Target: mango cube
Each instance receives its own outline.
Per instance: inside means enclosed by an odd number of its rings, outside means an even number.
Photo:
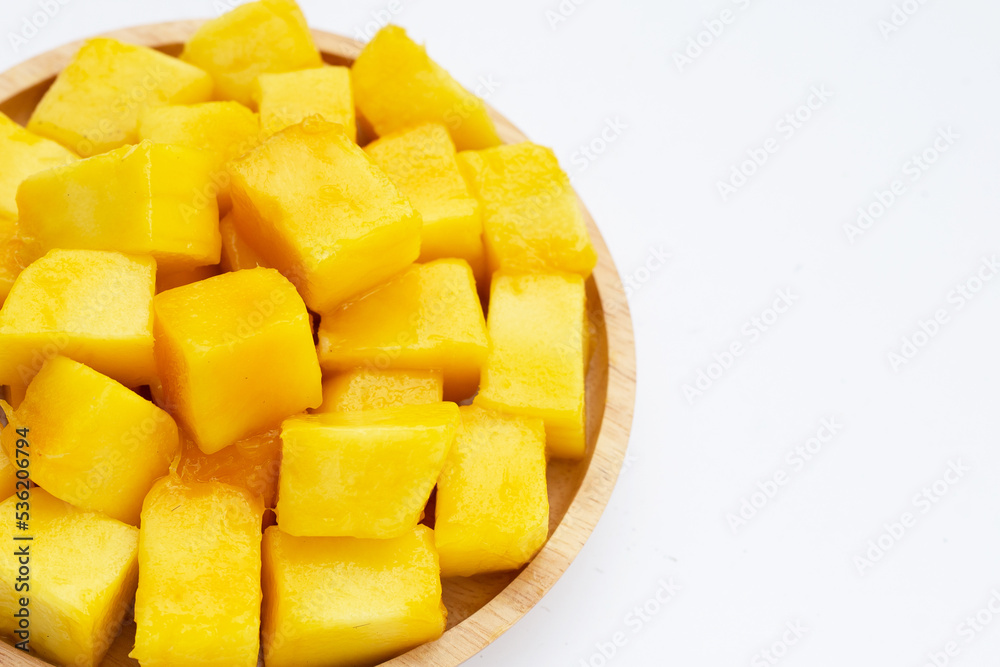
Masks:
[[[469,266],[462,260],[446,259],[415,266],[360,298],[346,304],[322,317],[319,332],[319,356],[324,370],[334,372],[360,367],[375,369],[438,369],[443,371],[445,399],[460,400],[474,394],[479,381],[480,369],[489,347],[482,309],[476,293],[474,280]]]
[[[222,254],[219,266],[225,271],[235,271],[254,268],[263,265],[258,255],[237,232],[232,220],[232,214],[228,213],[220,222],[220,231],[222,238]]]
[[[458,155],[458,162],[472,191],[481,201],[485,243],[491,272],[502,270],[518,272],[566,272],[589,276],[597,260],[578,200],[568,178],[551,150],[531,143],[522,143],[473,152],[463,152]]]
[[[439,638],[445,630],[447,612],[441,600],[442,592],[437,555],[433,543],[433,531],[419,525],[396,538],[380,540],[328,537],[295,537],[272,526],[265,531],[262,550],[264,600],[262,622],[264,660],[269,667],[350,667],[377,664],[419,645]]]
[[[338,66],[325,66],[316,68],[277,74],[263,74],[257,79],[253,94],[260,116],[261,131],[266,137],[291,125],[298,124],[310,116],[317,115],[328,121],[341,124],[352,141],[356,141],[357,133],[354,102],[349,68]]]
[[[259,74],[292,71],[321,66],[322,61],[304,17],[294,0],[260,0],[238,6],[222,16],[205,22],[186,44],[180,58],[210,73],[215,81],[214,96],[220,100],[234,100],[249,107],[252,102],[252,87]]]
[[[583,457],[586,446],[585,397],[588,339],[584,284],[581,276],[569,274],[507,275],[494,275],[487,323],[491,344],[490,351],[482,370],[481,387],[474,404],[517,415],[540,418],[544,421],[548,451],[552,457],[578,459]]]
[[[543,545],[547,537],[549,512],[546,476],[545,430],[542,420],[505,415],[473,406],[460,407],[462,422],[438,483],[436,506],[435,541],[440,557],[442,576],[471,576],[480,573],[515,569],[527,563]]]
[[[263,502],[265,508],[274,509],[276,500],[281,456],[280,430],[275,429],[239,441],[211,455],[204,454],[193,442],[185,439],[176,469],[177,474],[184,482],[204,482],[217,481],[245,489]]]
[[[70,357],[128,386],[141,386],[156,377],[153,353],[153,317],[152,304],[156,266],[150,257],[127,257],[119,253],[88,250],[53,250],[21,272],[0,312],[0,384],[27,384],[47,359],[57,355]]]
[[[233,220],[238,233],[268,265],[278,269],[296,285],[308,307],[323,314],[348,298],[374,287],[407,267],[419,254],[421,218],[385,175],[345,133],[342,126],[312,118],[277,133],[241,159],[229,163],[232,176]]]
[[[479,202],[470,192],[458,166],[454,145],[446,129],[438,124],[428,124],[377,139],[364,148],[377,165],[384,171],[420,214],[423,220],[419,261],[426,262],[441,258],[463,258],[471,265],[478,283],[487,283],[486,267]]]
[[[501,143],[495,127],[483,100],[469,92],[428,56],[425,49],[411,40],[402,28],[390,25],[380,30],[364,48],[351,68],[358,108],[380,136],[425,123],[437,123],[446,126],[459,150],[474,150],[496,146]]]
[[[171,462],[179,447],[177,425],[166,412],[119,383],[71,359],[57,356],[46,363],[30,384],[24,400],[12,416],[10,423],[30,430],[31,479],[60,499],[83,509],[99,511],[127,524],[138,525],[143,499],[157,479],[167,474]],[[4,451],[13,458],[17,436],[14,428],[4,428],[0,435]]]
[[[378,409],[408,405],[420,405],[441,402],[443,397],[443,377],[441,371],[401,370],[378,371],[366,369],[356,369],[335,375],[323,383],[323,403],[315,412],[339,412]]]
[[[17,468],[4,451],[0,450],[0,499],[5,499],[15,493],[16,477]],[[0,402],[0,408],[6,416],[14,410],[7,404]]]
[[[191,667],[209,665],[232,667],[256,667],[258,660],[261,598],[261,525],[263,506],[242,489],[218,482],[184,483],[172,476],[161,479],[150,492],[143,506],[138,558],[140,571],[135,610],[137,628],[134,650],[129,654],[145,667]]]
[[[23,269],[23,242],[15,237],[15,221],[0,218],[0,307],[4,303],[17,277]]]
[[[63,165],[78,159],[76,155],[57,143],[28,131],[23,128],[4,114],[0,112],[0,218],[16,219],[18,215],[15,197],[18,186],[27,177],[42,170]]]
[[[220,273],[218,265],[211,265],[209,266],[202,266],[168,272],[158,272],[156,279],[156,286],[155,290],[157,294],[178,287],[186,285],[213,277]]]
[[[31,491],[29,529],[25,532],[15,530],[18,496],[11,496],[0,504],[0,540],[7,546],[0,553],[0,633],[16,642],[22,641],[17,614],[23,598],[28,598],[29,645],[39,656],[55,664],[91,667],[98,666],[120,630],[136,589],[138,530],[100,513],[76,509],[35,486]],[[18,549],[28,549],[30,591],[14,588],[21,564]],[[18,541],[25,535],[31,535],[32,541]]]
[[[303,536],[342,536],[384,539],[400,536],[417,525],[452,444],[459,421],[459,409],[452,402],[364,411],[320,414],[289,418],[282,426],[282,460],[277,508],[278,525],[288,534]]]
[[[59,74],[36,107],[27,125],[28,130],[56,141],[86,158],[139,140],[136,132],[139,118],[145,109],[172,104],[190,104],[209,100],[212,90],[212,79],[206,72],[155,50],[106,38],[97,38],[86,41],[73,59]]]
[[[278,426],[284,418],[321,404],[321,375],[313,342],[309,313],[293,286],[274,269],[260,268],[224,274],[156,295],[155,354],[166,403],[205,454],[212,454],[241,439]]]

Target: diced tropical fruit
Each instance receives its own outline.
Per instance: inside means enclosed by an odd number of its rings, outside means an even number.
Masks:
[[[179,667],[213,665],[232,667],[256,667],[258,661],[261,595],[261,523],[264,506],[243,489],[218,482],[185,483],[170,475],[156,483],[144,502],[139,543],[139,578],[135,610],[137,628],[134,649],[130,654],[144,667]]]
[[[323,403],[315,412],[339,412],[378,409],[408,405],[418,405],[442,402],[443,396],[443,376],[439,370],[389,370],[381,371],[362,368],[336,374],[323,383]]]
[[[414,266],[383,285],[327,314],[322,318],[319,331],[319,355],[324,370],[334,372],[360,367],[375,369],[439,369],[443,371],[445,399],[462,400],[475,392],[489,345],[482,311],[471,270],[463,260],[445,259]]]
[[[541,418],[545,423],[548,452],[552,457],[577,459],[583,456],[586,448],[585,393],[588,340],[583,279],[575,274],[499,275],[494,275],[487,326],[491,343],[489,354],[483,366],[480,391],[475,400],[476,404],[511,414]]]
[[[390,25],[380,30],[364,48],[351,69],[358,108],[380,136],[425,123],[438,123],[446,126],[459,150],[481,149],[499,145],[500,139],[483,100],[463,88],[452,76],[429,57],[424,48],[410,39],[402,28]]]
[[[18,408],[25,396],[27,388],[27,383],[22,383],[16,382],[12,384],[4,387],[4,394],[6,402],[14,409]]]
[[[36,107],[27,125],[28,130],[59,142],[85,158],[137,141],[137,121],[144,110],[158,106],[195,103],[209,100],[212,90],[212,79],[205,71],[149,48],[120,42],[110,38],[97,38],[86,41],[69,65],[61,71]]]
[[[232,175],[233,221],[237,232],[268,265],[278,269],[296,285],[310,309],[323,314],[348,298],[374,287],[411,264],[419,254],[421,218],[388,178],[343,131],[343,126],[312,118],[279,132],[245,156],[228,165]]]
[[[473,269],[477,282],[488,283],[479,202],[470,192],[458,166],[454,145],[446,129],[439,124],[427,124],[383,137],[366,146],[365,150],[407,198],[423,219],[419,262],[426,262],[441,258],[461,258],[466,260]]]
[[[69,358],[55,357],[47,362],[29,385],[25,399],[11,417],[12,426],[29,429],[32,480],[60,499],[83,509],[99,511],[127,524],[138,525],[143,499],[156,480],[166,474],[179,446],[177,425],[166,412],[119,383]],[[5,428],[0,433],[4,451],[13,458],[18,436],[14,428]]]
[[[472,191],[481,201],[485,244],[491,271],[542,272],[560,271],[589,276],[597,260],[578,200],[568,178],[551,150],[531,143],[522,143],[473,152],[463,152],[458,155],[458,162]]]
[[[284,418],[321,404],[321,375],[313,342],[309,313],[293,286],[275,270],[258,268],[221,275],[162,293],[155,297],[155,356],[166,403],[205,454],[212,454],[241,439],[278,426]]]
[[[218,265],[208,265],[168,272],[158,272],[156,279],[156,294],[162,292],[219,275],[220,271]]]
[[[5,499],[14,493],[16,481],[16,467],[10,458],[2,451],[0,451],[0,499]],[[0,409],[7,415],[12,413],[13,408],[4,402],[0,402]]]
[[[155,378],[152,300],[155,282],[156,263],[149,257],[130,257],[119,253],[89,250],[52,250],[23,271],[17,279],[0,312],[0,384],[27,384],[47,359],[59,355],[70,357],[128,386],[141,386]]]
[[[252,103],[252,87],[259,74],[286,72],[321,66],[322,61],[304,17],[294,0],[262,0],[241,5],[219,17],[205,22],[186,44],[180,58],[209,72],[215,80],[215,99],[234,100],[248,106]]]
[[[2,306],[16,279],[23,269],[23,242],[15,236],[15,221],[0,217],[0,306]]]
[[[0,540],[5,546],[0,555],[0,633],[16,642],[27,639],[33,652],[54,664],[93,667],[99,664],[121,629],[124,617],[130,608],[136,587],[138,530],[100,513],[76,509],[35,486],[30,493],[30,516],[27,533],[16,530],[18,496],[11,496],[0,504]],[[23,575],[20,548],[28,551],[29,582],[14,583]],[[28,598],[28,627],[24,629],[17,615],[22,598]],[[31,535],[31,541],[17,541],[23,535]]]
[[[549,512],[546,475],[545,431],[542,420],[507,415],[473,406],[460,407],[462,422],[438,483],[436,503],[435,542],[439,552],[443,576],[471,576],[480,573],[515,569],[527,563],[543,545],[547,536]]]
[[[0,218],[7,218],[13,220],[17,218],[17,208],[15,197],[18,186],[27,177],[39,171],[69,163],[77,159],[75,154],[57,143],[28,131],[0,111]]]
[[[262,135],[269,136],[287,127],[299,123],[312,115],[319,115],[325,120],[343,125],[348,136],[355,142],[357,134],[354,103],[349,68],[338,66],[324,66],[292,72],[261,75],[256,82],[253,95],[259,111]]]
[[[452,444],[460,418],[457,406],[451,402],[365,411],[319,414],[289,418],[282,426],[282,457],[277,508],[278,523],[286,533],[302,536],[342,536],[383,539],[400,536],[417,525]]]
[[[222,254],[220,265],[224,271],[235,271],[255,268],[263,265],[256,252],[238,235],[232,220],[232,214],[228,213],[220,222],[220,231],[222,238]]]
[[[187,148],[144,141],[135,146],[127,146],[61,167],[38,173],[26,179],[19,188],[17,198],[19,210],[18,233],[34,258],[53,248],[113,250],[128,254],[153,255],[161,269],[169,271],[219,263],[221,242],[218,227],[218,206],[212,190],[211,161],[205,153]]]
[[[265,508],[274,509],[276,501],[281,454],[280,430],[275,429],[239,441],[211,455],[204,454],[192,441],[186,439],[175,471],[183,482],[201,482],[218,481],[245,489],[262,500]]]
[[[393,539],[376,540],[330,537],[294,537],[272,526],[265,531],[262,550],[264,601],[262,615],[263,654],[267,667],[349,667],[375,664],[442,636],[448,614],[443,604],[438,559],[433,543],[433,531],[424,526],[418,526]]]

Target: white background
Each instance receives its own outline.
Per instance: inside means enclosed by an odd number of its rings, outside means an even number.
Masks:
[[[953,291],[1000,249],[999,4],[985,0],[906,0],[912,16],[888,34],[894,0],[585,1],[553,25],[560,0],[485,2],[422,0],[301,1],[312,26],[352,35],[386,9],[469,88],[491,78],[499,87],[489,100],[537,141],[554,147],[601,227],[622,273],[636,284],[631,300],[638,347],[639,395],[628,464],[599,528],[570,570],[535,610],[470,665],[893,665],[921,667],[953,641],[952,656],[936,655],[937,665],[996,665],[1000,651],[1000,620],[984,610],[985,626],[962,625],[1000,591],[999,276],[986,282],[970,302]],[[70,0],[16,52],[9,40],[39,8],[39,0],[3,0],[0,21],[0,68],[73,39],[132,24],[217,15],[223,0]],[[776,151],[724,202],[717,185],[771,137]],[[897,179],[899,196],[852,244],[845,229]],[[842,424],[837,435],[801,468],[787,456],[814,435],[825,417]],[[907,362],[894,369],[890,357],[940,309],[947,319]],[[906,164],[950,128],[957,137],[925,172]],[[674,58],[725,9],[732,22],[700,37],[707,46],[682,68]],[[950,464],[968,469],[932,503],[914,497],[946,474]],[[580,151],[611,123],[625,126],[592,162]],[[683,393],[701,369],[718,378],[692,402]],[[758,501],[757,513],[735,531],[727,514],[738,515],[743,499]],[[790,292],[794,304],[775,321],[767,311],[780,289]],[[815,85],[833,94],[817,111],[800,110]],[[709,366],[736,341],[745,351],[725,369]],[[881,536],[884,553],[870,567],[857,562]],[[658,251],[672,256],[663,268],[648,273],[643,265]],[[666,604],[655,601],[663,580],[681,588]],[[773,497],[750,497],[776,475],[786,483],[771,489]],[[881,534],[906,513],[913,519],[895,537]],[[796,110],[807,119],[792,133],[782,119]],[[755,316],[773,324],[753,335]],[[783,657],[775,662],[760,652],[771,648]]]

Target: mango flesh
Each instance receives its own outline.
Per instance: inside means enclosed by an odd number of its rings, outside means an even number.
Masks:
[[[17,468],[4,451],[0,450],[0,498],[5,499],[13,494],[15,490]],[[5,415],[10,414],[13,409],[7,404],[0,402],[0,410],[4,411]]]
[[[279,270],[295,284],[309,308],[323,314],[348,298],[374,287],[407,267],[419,254],[421,219],[388,178],[344,132],[342,126],[313,118],[278,133],[228,167],[232,176],[233,220],[237,232],[267,264]]]
[[[0,384],[27,384],[48,358],[59,355],[67,356],[128,386],[144,385],[156,378],[153,350],[153,321],[152,300],[155,283],[155,262],[149,257],[130,257],[119,253],[88,250],[52,250],[20,273],[0,311]]]
[[[586,450],[585,395],[588,337],[583,279],[575,274],[498,275],[494,276],[487,324],[491,343],[490,352],[483,366],[481,386],[474,404],[515,415],[540,418],[544,421],[549,456],[560,458],[580,459]]]
[[[64,165],[77,159],[76,155],[57,143],[28,131],[23,128],[4,114],[0,112],[0,217],[15,220],[18,216],[15,197],[18,186],[26,177],[45,169]]]
[[[23,257],[24,253],[23,242],[15,237],[15,221],[0,218],[0,307],[4,303],[17,277],[23,269]]]
[[[166,412],[117,382],[65,357],[56,357],[47,362],[29,385],[25,398],[10,420],[16,427],[30,429],[31,479],[60,499],[83,509],[99,511],[127,524],[138,525],[143,499],[156,480],[166,474],[179,446],[177,425]],[[17,437],[15,429],[5,428],[0,434],[4,451],[13,458]]]
[[[36,107],[27,125],[28,130],[56,141],[83,157],[89,157],[137,141],[138,120],[144,110],[158,106],[195,103],[209,100],[212,90],[212,79],[205,71],[149,48],[123,43],[109,38],[95,38],[85,42],[68,66],[61,71]]]
[[[166,403],[203,452],[210,455],[241,439],[278,426],[284,418],[321,404],[321,375],[313,342],[309,313],[293,286],[274,269],[258,268],[221,275],[156,295],[154,302],[155,315],[156,359]]]
[[[383,137],[366,146],[365,150],[407,198],[422,217],[420,263],[442,258],[462,258],[470,264],[478,282],[482,284],[488,283],[479,203],[471,194],[458,166],[454,145],[444,125],[427,124]]]
[[[458,161],[471,190],[481,202],[485,243],[491,272],[502,270],[517,272],[566,272],[589,276],[597,260],[578,200],[568,178],[550,149],[527,142],[459,154]]]
[[[462,421],[438,482],[436,506],[435,543],[440,556],[442,576],[472,576],[480,573],[515,569],[527,563],[541,548],[547,537],[549,512],[546,476],[545,432],[542,420],[510,416],[473,406],[462,406],[461,413]]]
[[[255,667],[258,661],[261,594],[261,523],[264,506],[244,490],[218,482],[185,483],[172,476],[161,479],[148,494],[143,507],[138,556],[140,572],[134,613],[137,627],[134,650],[129,654],[145,667],[175,667],[196,666]]]
[[[130,608],[136,587],[138,530],[100,513],[77,509],[36,487],[31,489],[29,530],[25,532],[15,530],[17,495],[0,502],[0,538],[6,546],[0,553],[0,634],[17,641],[14,615],[20,607],[20,598],[28,596],[30,646],[39,656],[55,664],[89,667],[97,666],[121,629],[124,617]],[[14,551],[26,544],[30,550],[30,591],[17,591],[14,587],[20,565]],[[15,541],[23,535],[33,536],[31,541]]]
[[[155,290],[157,294],[165,291],[213,277],[220,273],[219,266],[215,265],[208,265],[168,272],[158,272],[156,279],[156,285]]]
[[[357,133],[354,102],[349,68],[338,66],[325,66],[316,68],[277,74],[263,74],[257,79],[253,94],[260,116],[261,131],[267,137],[291,125],[297,124],[311,116],[317,115],[328,121],[341,124],[352,141],[356,141]]]
[[[185,482],[204,482],[217,481],[245,489],[263,502],[265,508],[273,509],[276,503],[281,454],[280,430],[275,429],[241,440],[211,455],[204,454],[195,444],[186,438],[176,468],[177,475]]]
[[[357,369],[334,375],[323,383],[323,402],[316,412],[339,412],[378,409],[408,405],[420,405],[441,402],[443,397],[443,377],[441,371],[423,371],[415,370],[381,371],[365,369]]]
[[[501,143],[484,101],[465,89],[428,56],[425,49],[411,40],[402,28],[390,25],[380,30],[364,48],[352,66],[352,75],[357,106],[379,136],[426,123],[437,123],[447,127],[458,150],[473,150],[496,146]]]
[[[285,533],[302,536],[342,536],[382,539],[398,537],[417,525],[452,444],[459,421],[458,407],[451,402],[365,411],[319,414],[289,418],[282,425],[282,460],[277,508],[278,524]]]
[[[379,663],[423,643],[439,639],[445,628],[447,611],[442,603],[438,558],[433,545],[433,531],[419,525],[394,539],[379,540],[327,537],[294,537],[274,527],[266,529],[263,542],[264,602],[262,615],[264,659],[268,667],[351,667]]]
[[[383,285],[327,314],[322,318],[319,331],[319,357],[324,370],[331,372],[348,370],[356,367],[402,369],[441,369],[444,376],[444,396],[449,400],[459,400],[474,394],[479,381],[480,369],[489,347],[482,310],[470,267],[462,260],[446,259],[414,266]]]
[[[249,107],[252,103],[253,84],[260,74],[300,70],[320,66],[322,61],[304,17],[294,0],[260,0],[241,5],[219,17],[205,22],[186,44],[180,58],[210,73],[214,81],[214,98],[220,100],[234,100]]]
[[[219,266],[225,271],[235,271],[255,268],[263,265],[261,260],[257,254],[243,239],[237,232],[232,220],[232,214],[228,213],[220,222],[220,231],[222,238],[222,254]]]

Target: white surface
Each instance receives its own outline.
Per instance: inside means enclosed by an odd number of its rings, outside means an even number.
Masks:
[[[1000,655],[1000,617],[978,630],[963,624],[1000,591],[998,400],[1000,275],[961,308],[951,290],[1000,249],[998,82],[1000,5],[984,0],[926,2],[902,28],[884,39],[877,24],[891,17],[894,0],[657,2],[588,0],[553,30],[544,14],[560,0],[481,3],[426,0],[303,2],[311,25],[353,35],[376,11],[399,7],[394,20],[428,43],[431,54],[472,88],[481,76],[500,83],[489,100],[537,141],[554,146],[596,218],[623,274],[645,281],[631,297],[638,344],[640,386],[629,466],[597,531],[565,577],[534,611],[470,665],[770,665],[761,652],[776,642],[782,666],[923,665],[954,640],[957,657],[937,656],[937,664],[983,665]],[[37,0],[3,0],[0,68],[72,39],[134,24],[217,14],[223,0],[71,0],[16,54],[7,36],[40,6]],[[842,228],[897,178],[905,190],[888,212],[851,245]],[[715,184],[771,137],[778,152],[724,204]],[[673,55],[726,7],[735,19],[694,63],[679,73]],[[941,308],[949,320],[912,361],[895,373],[887,356]],[[681,389],[735,341],[746,351],[692,406]],[[781,471],[789,476],[773,498],[737,533],[725,519],[762,483]],[[861,575],[853,559],[906,511],[914,519],[880,562]],[[915,183],[903,169],[910,156],[932,145],[940,127],[959,134],[950,149]],[[791,450],[814,434],[828,416],[844,426],[801,470]],[[813,86],[824,86],[834,95],[794,134],[777,123],[807,100]],[[617,118],[626,125],[607,151],[581,171],[578,150]],[[753,317],[764,317],[779,290],[791,290],[795,303],[767,331],[752,337]],[[951,460],[969,468],[935,503],[913,498],[947,471]],[[650,276],[640,267],[661,247],[673,257]],[[682,588],[663,606],[654,601],[664,579]],[[597,648],[617,635],[621,647],[606,661]],[[647,603],[659,612],[642,619],[630,610]]]

